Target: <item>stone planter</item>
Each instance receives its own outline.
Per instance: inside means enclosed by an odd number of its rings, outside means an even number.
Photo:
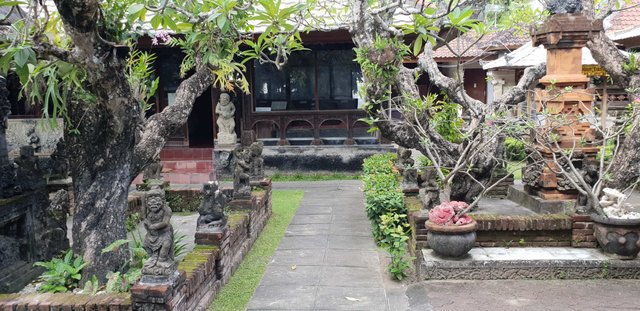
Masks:
[[[624,219],[616,219],[606,218],[599,215],[592,214],[591,217],[594,222],[594,234],[600,246],[604,252],[614,255],[620,259],[635,259],[640,250],[640,220],[632,219],[628,220]]]
[[[446,226],[435,224],[429,221],[425,221],[425,227],[428,229],[427,240],[429,247],[438,255],[446,257],[461,257],[467,254],[475,244],[477,224],[475,220],[472,223],[460,226]]]

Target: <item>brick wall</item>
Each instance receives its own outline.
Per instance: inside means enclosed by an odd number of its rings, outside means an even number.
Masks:
[[[572,218],[573,222],[572,233],[572,247],[581,248],[597,248],[597,243],[596,239],[594,235],[594,224],[589,215],[574,215]]]
[[[478,223],[476,246],[489,247],[538,247],[561,246],[572,246],[572,236],[574,224],[571,216],[556,214],[525,216],[491,215],[486,214],[471,215]],[[411,245],[416,248],[411,250],[413,255],[417,249],[428,248],[427,239],[427,230],[424,223],[429,218],[419,212],[410,213],[409,221],[413,229]]]
[[[196,235],[196,240],[204,244],[198,244],[178,266],[179,276],[175,286],[163,285],[137,284],[132,288],[131,293],[91,295],[61,294],[52,294],[48,293],[24,295],[14,294],[0,295],[0,310],[50,311],[59,310],[75,310],[84,311],[97,310],[112,311],[147,310],[169,310],[184,311],[207,310],[215,297],[236,270],[266,224],[272,212],[271,197],[271,181],[267,180],[257,185],[264,190],[253,192],[251,200],[231,204],[234,216],[229,218],[229,229],[222,234],[204,237]],[[132,210],[141,205],[140,198],[130,198],[129,203]]]
[[[174,310],[178,311],[207,310],[211,303],[236,270],[266,224],[272,212],[271,203],[271,181],[265,181],[258,185],[262,190],[253,192],[251,200],[239,200],[230,202],[229,206],[232,211],[228,224],[229,228],[223,233],[216,234],[204,233],[196,233],[196,248],[186,256],[178,267],[185,281],[174,288],[164,287],[153,295],[152,285],[138,284],[132,288],[132,298],[134,309],[155,310]]]

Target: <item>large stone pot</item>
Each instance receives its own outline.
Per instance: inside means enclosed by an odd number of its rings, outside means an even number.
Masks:
[[[445,226],[436,224],[426,220],[425,225],[428,230],[427,241],[430,248],[437,254],[446,257],[461,257],[467,254],[475,244],[477,224],[475,220],[472,223],[460,226]]]
[[[640,250],[640,220],[632,219],[631,220],[606,218],[592,213],[591,217],[594,222],[594,234],[601,248],[607,253],[612,254],[621,259],[635,259]]]

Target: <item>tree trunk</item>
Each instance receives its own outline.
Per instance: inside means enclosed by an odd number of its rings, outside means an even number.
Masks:
[[[129,256],[128,250],[125,246],[119,251],[102,254],[102,250],[118,239],[126,239],[126,232],[125,223],[127,212],[127,205],[128,186],[130,182],[129,170],[126,165],[121,168],[116,168],[102,173],[95,179],[79,177],[79,180],[74,179],[76,189],[88,189],[84,191],[77,191],[76,212],[73,219],[73,245],[74,251],[81,255],[89,265],[85,267],[82,273],[83,283],[94,275],[103,283],[106,279],[106,274],[110,271],[120,271]]]

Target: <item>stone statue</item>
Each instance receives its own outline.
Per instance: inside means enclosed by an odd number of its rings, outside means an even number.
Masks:
[[[142,275],[163,276],[171,276],[176,272],[177,264],[174,258],[173,230],[170,221],[172,213],[165,201],[164,190],[159,188],[155,188],[147,192],[145,199],[145,213],[144,226],[147,231],[144,242],[144,247],[150,257],[145,262],[142,271]]]
[[[153,162],[148,165],[143,171],[143,179],[144,181],[151,180],[161,180],[162,178],[161,171],[162,173],[163,166],[159,158],[156,158]]]
[[[217,181],[210,181],[203,185],[203,193],[204,195],[203,200],[198,210],[200,215],[197,221],[197,226],[198,230],[203,229],[214,229],[221,230],[226,227],[227,221],[226,217],[224,213],[224,208],[226,204],[226,197],[219,188],[219,185]]]
[[[415,162],[411,157],[412,155],[412,151],[399,145],[397,153],[398,158],[397,163],[398,170],[402,173],[405,168],[409,168],[414,166]]]
[[[419,192],[419,196],[421,200],[424,209],[430,210],[432,208],[440,204],[440,199],[439,195],[440,193],[436,178],[438,178],[434,167],[428,167],[423,170],[421,177],[422,183],[421,188]]]
[[[251,195],[250,175],[251,171],[250,154],[248,149],[242,146],[238,146],[234,151],[235,164],[234,171],[234,186],[233,199],[249,199]]]
[[[263,142],[253,142],[249,147],[250,154],[251,160],[251,165],[250,180],[260,180],[264,178],[264,160],[262,157],[263,146],[264,146]]]
[[[401,183],[401,188],[405,193],[408,192],[418,192],[418,176],[417,169],[413,167],[405,167],[402,174],[403,178],[402,182]]]
[[[580,13],[583,8],[581,0],[545,0],[544,3],[546,7],[552,15],[553,14],[578,13]]]
[[[235,107],[230,98],[229,94],[223,92],[221,95],[215,111],[218,115],[216,123],[218,127],[218,143],[222,145],[230,145],[236,143],[237,136],[235,132]]]

